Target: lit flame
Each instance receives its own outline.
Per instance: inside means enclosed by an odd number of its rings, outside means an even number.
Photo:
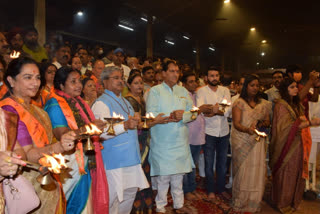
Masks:
[[[112,118],[124,120],[125,118],[120,114],[116,114],[114,111],[112,117]]]
[[[112,117],[115,118],[117,118],[121,116],[119,115],[118,117],[118,113],[117,115],[114,111]]]
[[[255,132],[258,136],[263,137],[267,137],[267,134],[264,132],[260,132],[256,129],[255,128]]]
[[[48,167],[49,171],[54,172],[52,173],[59,174],[61,172],[62,166],[66,166],[65,163],[63,164],[65,165],[61,164],[61,163],[65,162],[64,159],[64,158],[60,153],[61,157],[60,156],[58,157],[63,159],[59,159],[60,163],[60,164],[58,162],[54,157],[46,154],[42,154],[45,156],[39,160],[39,163],[44,166]]]
[[[153,114],[152,113],[151,111],[150,113],[148,113],[146,114],[146,118],[155,118]]]
[[[86,134],[93,135],[97,134],[101,134],[102,132],[98,127],[93,124],[87,124],[89,125],[85,125],[86,132],[84,133]]]
[[[17,51],[14,50],[10,55],[10,58],[13,59],[19,58],[19,57],[21,53]]]
[[[231,103],[228,103],[227,99],[224,98],[221,102],[222,105],[231,105]]]
[[[68,168],[66,164],[64,156],[60,153],[58,154],[53,154],[53,157],[59,160],[59,164],[65,168]]]
[[[193,106],[191,110],[192,111],[198,111],[200,109],[198,108],[199,107]]]

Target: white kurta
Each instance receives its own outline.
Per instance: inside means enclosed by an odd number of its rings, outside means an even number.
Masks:
[[[141,164],[136,165],[128,167],[114,169],[110,170],[106,170],[106,174],[108,181],[110,200],[111,203],[117,197],[120,203],[122,202],[124,197],[124,190],[131,188],[136,187],[140,189],[148,188],[149,186],[148,182],[142,169]],[[92,110],[96,118],[103,120],[103,118],[110,117],[112,116],[108,107],[102,101],[97,101],[92,105]],[[121,123],[114,126],[115,131],[117,136],[125,132],[123,123]],[[110,139],[116,137],[104,133],[100,136],[105,139]],[[107,131],[108,127],[107,126],[104,130],[105,133]]]

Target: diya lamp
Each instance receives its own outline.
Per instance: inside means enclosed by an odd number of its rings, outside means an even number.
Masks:
[[[151,122],[154,121],[155,118],[153,114],[152,113],[152,112],[148,113],[147,112],[146,116],[143,116],[142,118],[144,121],[142,128],[145,129],[149,129],[149,125],[148,127],[147,122]]]
[[[78,142],[81,142],[83,138],[84,139],[87,139],[87,141],[84,147],[84,149],[87,153],[89,151],[93,151],[95,150],[94,145],[91,140],[91,137],[97,136],[99,142],[99,136],[102,132],[98,127],[91,123],[89,124],[84,126],[85,130],[78,135],[80,135],[80,139],[79,137]]]
[[[221,110],[224,114],[225,111],[225,108],[232,105],[231,104],[231,103],[226,100],[228,99],[224,99],[220,102],[222,103],[219,103],[220,108],[221,106]]]
[[[113,113],[112,117],[108,118],[104,118],[109,124],[109,129],[108,127],[107,134],[110,135],[115,136],[116,134],[114,128],[114,124],[117,123],[124,121],[126,119],[121,115],[119,113],[119,115],[114,112]]]
[[[260,141],[261,136],[262,138],[266,138],[267,136],[268,135],[264,132],[261,132],[256,129],[254,131],[256,132],[254,133],[258,136],[255,138],[256,141]]]
[[[17,51],[13,50],[13,51],[10,55],[9,57],[12,59],[14,59],[19,58],[19,57],[21,53]]]
[[[199,113],[199,108],[194,106],[193,106],[191,110],[189,111],[192,113],[191,120],[195,120],[197,117],[196,113]]]
[[[48,185],[53,183],[54,181],[52,174],[60,174],[62,169],[64,169],[68,168],[64,157],[62,154],[51,154],[53,155],[42,154],[45,156],[41,158],[40,157],[39,164],[26,161],[23,162],[26,162],[28,167],[36,170],[39,171],[40,175],[36,178],[37,182],[41,184],[42,185]]]

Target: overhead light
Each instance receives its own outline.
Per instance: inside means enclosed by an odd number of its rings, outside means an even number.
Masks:
[[[257,62],[256,65],[259,65],[261,63]]]
[[[265,54],[265,52],[261,52],[261,56],[264,56]]]
[[[267,40],[262,40],[261,43],[263,44],[267,43]]]
[[[149,20],[145,19],[147,18],[141,17],[141,21],[142,20],[146,22]]]
[[[134,29],[124,25],[120,24],[118,24],[118,26],[127,30],[134,31]]]
[[[224,3],[230,3],[230,0],[224,0]]]
[[[193,53],[197,53],[196,50],[193,50]]]
[[[211,47],[209,47],[209,50],[214,51],[215,51],[215,49]]]
[[[188,40],[191,39],[189,37],[185,36],[182,37]]]
[[[250,30],[251,31],[255,31],[257,29],[255,27],[251,27]]]
[[[171,41],[167,40],[165,40],[165,42],[171,45],[174,45],[175,43]]]
[[[78,11],[77,14],[77,16],[83,16],[83,12],[82,11]]]

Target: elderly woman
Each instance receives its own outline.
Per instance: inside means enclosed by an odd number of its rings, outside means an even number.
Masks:
[[[51,94],[54,93],[53,81],[57,70],[57,68],[54,64],[45,62],[40,65],[40,67],[41,85],[40,89],[37,94],[33,99],[32,102],[33,104],[39,106],[37,107],[43,108],[50,97]]]
[[[232,146],[233,182],[232,194],[233,200],[233,207],[236,211],[245,212],[258,212],[260,209],[260,204],[264,191],[265,185],[266,165],[265,161],[266,155],[266,150],[265,139],[261,137],[259,141],[256,140],[255,128],[267,127],[270,123],[269,116],[271,109],[271,103],[262,99],[258,96],[259,88],[259,78],[255,75],[247,75],[240,96],[233,104],[232,113],[233,122],[232,126],[231,137]]]
[[[16,138],[18,143],[22,148],[28,161],[37,162],[44,154],[61,153],[72,150],[74,147],[75,133],[69,132],[63,135],[60,142],[52,143],[52,129],[50,121],[46,112],[36,106],[31,104],[31,98],[35,96],[40,86],[40,73],[37,64],[33,59],[27,58],[19,58],[11,61],[4,78],[11,95],[0,102],[0,106],[5,110],[13,113],[18,116],[17,134]],[[65,213],[65,203],[62,190],[58,184],[50,188],[41,185],[35,180],[39,173],[32,170],[24,170],[22,175],[32,183],[41,201],[41,205],[32,211],[35,213]]]
[[[52,123],[54,136],[58,139],[60,139],[62,135],[70,130],[77,130],[87,124],[94,123],[98,125],[102,125],[102,121],[96,120],[89,106],[80,96],[83,87],[81,81],[80,72],[69,67],[61,67],[57,72],[54,81],[55,94],[53,94],[51,99],[47,103],[44,109],[47,111]],[[97,189],[91,188],[91,183],[102,182],[106,183],[106,176],[97,178],[96,174],[89,170],[103,170],[103,165],[99,164],[95,161],[102,161],[100,150],[100,146],[96,144],[96,153],[92,155],[84,154],[82,142],[77,143],[76,150],[71,152],[66,155],[69,161],[67,164],[72,171],[61,175],[63,186],[67,201],[67,213],[80,213],[82,212],[91,213],[99,208],[94,205],[92,210],[92,202],[96,202],[97,198],[97,195],[92,195],[91,190],[96,193]],[[108,191],[107,189],[99,196],[101,201],[103,197],[107,198]],[[101,183],[98,188],[104,188]],[[92,201],[91,194],[93,198]]]

